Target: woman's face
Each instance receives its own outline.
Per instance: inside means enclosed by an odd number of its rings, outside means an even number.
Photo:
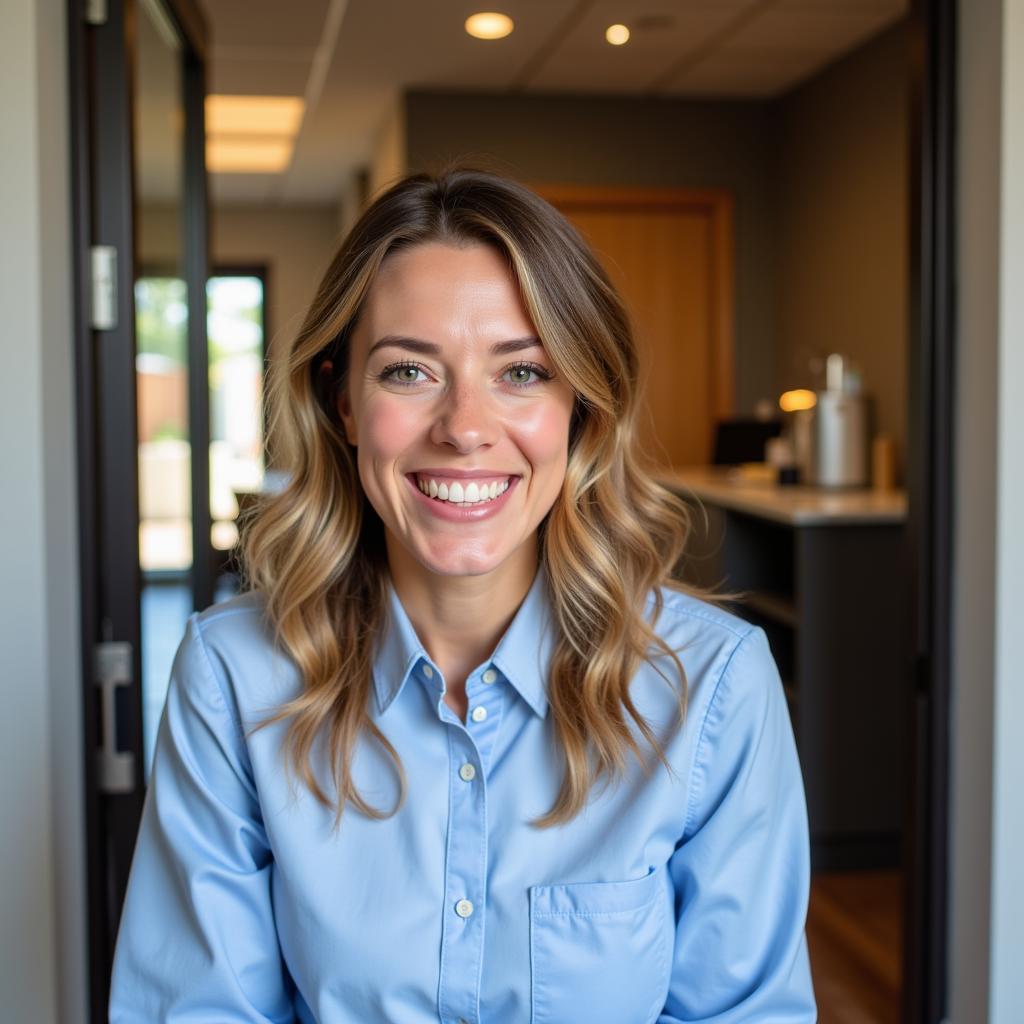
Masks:
[[[350,443],[356,445],[360,479],[368,498],[385,525],[390,550],[396,541],[425,568],[443,576],[488,574],[528,544],[536,545],[536,530],[558,497],[565,474],[574,392],[558,378],[525,309],[517,285],[501,254],[483,243],[460,247],[428,242],[397,252],[386,258],[366,298],[351,339],[349,374],[338,407]]]

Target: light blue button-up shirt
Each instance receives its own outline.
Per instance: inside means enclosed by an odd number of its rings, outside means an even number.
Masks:
[[[677,704],[664,677],[645,664],[630,684],[634,702],[665,745],[673,775],[657,762],[648,778],[634,762],[621,785],[594,789],[585,811],[568,824],[540,831],[527,822],[551,809],[562,773],[544,684],[554,636],[543,567],[494,652],[467,677],[468,713],[464,724],[443,700],[445,684],[391,586],[389,623],[375,663],[371,716],[399,753],[407,773],[407,800],[394,817],[373,821],[347,806],[337,835],[331,832],[332,817],[298,780],[291,791],[279,750],[287,721],[243,737],[260,716],[301,689],[295,664],[271,644],[257,593],[238,596],[192,616],[175,659],[116,947],[110,1008],[112,1022],[320,1021],[324,1024],[478,1024],[641,1024],[645,1022],[811,1022],[817,1019],[804,930],[810,875],[806,805],[795,745],[780,678],[763,630],[697,599],[669,591],[656,630],[678,651],[688,677],[690,706],[683,728],[670,730]],[[399,791],[391,761],[379,746],[363,738],[352,760],[355,784],[372,805],[390,810]],[[317,778],[333,796],[323,747],[315,745]],[[672,662],[660,655],[656,665],[672,679]]]

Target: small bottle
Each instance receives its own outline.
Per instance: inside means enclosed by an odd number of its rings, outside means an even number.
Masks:
[[[891,491],[896,488],[895,443],[891,435],[884,433],[879,433],[874,438],[872,444],[872,486],[873,490],[884,492]]]

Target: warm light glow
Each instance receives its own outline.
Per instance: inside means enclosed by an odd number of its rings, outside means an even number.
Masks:
[[[628,27],[622,24],[613,24],[607,28],[605,35],[608,43],[617,46],[625,44],[630,39],[630,32]]]
[[[304,111],[304,101],[301,97],[287,96],[209,95],[205,100],[206,129],[207,135],[248,135],[292,136],[297,133]]]
[[[798,389],[784,392],[779,399],[779,408],[785,412],[793,412],[813,408],[816,404],[816,396],[813,391],[804,389]]]
[[[207,169],[212,173],[279,173],[287,167],[291,158],[293,143],[291,138],[216,137],[207,139],[206,156]]]
[[[482,12],[469,16],[465,22],[465,29],[471,36],[481,39],[497,39],[502,38],[510,34],[514,27],[512,19],[505,14],[494,12]]]

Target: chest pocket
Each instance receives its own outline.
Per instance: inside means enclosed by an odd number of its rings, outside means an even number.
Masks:
[[[565,1024],[572,1021],[586,1021],[590,1024],[644,1024],[655,1021],[663,1008],[669,985],[669,895],[665,885],[665,865],[641,878],[627,881],[593,882],[533,886],[530,890],[530,923],[532,1024]]]

